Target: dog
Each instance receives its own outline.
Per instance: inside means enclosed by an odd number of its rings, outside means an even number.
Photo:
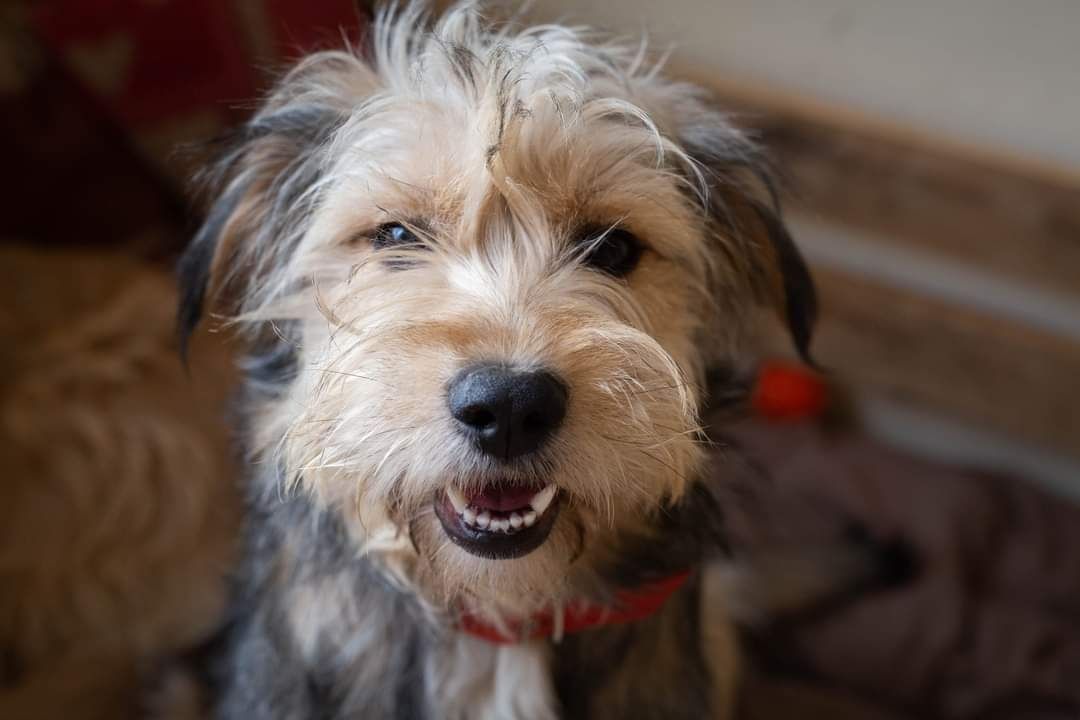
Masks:
[[[722,490],[709,466],[702,412],[727,389],[760,308],[774,309],[806,361],[818,307],[811,277],[780,217],[769,163],[761,148],[694,86],[666,79],[641,48],[622,46],[581,28],[490,23],[468,2],[431,19],[418,4],[380,11],[363,48],[310,54],[283,77],[250,121],[228,139],[204,179],[213,202],[182,263],[181,333],[190,333],[208,311],[225,319],[246,341],[240,428],[249,462],[245,548],[226,629],[211,662],[214,716],[222,718],[698,718],[730,715],[738,672],[737,648],[717,571],[725,557]]]

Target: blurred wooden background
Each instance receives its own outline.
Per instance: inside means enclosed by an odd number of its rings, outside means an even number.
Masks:
[[[817,348],[823,363],[858,385],[867,394],[915,407],[1080,461],[1080,176],[903,132],[851,113],[761,91],[726,87],[720,95],[748,118],[775,155],[790,190],[788,208],[801,245],[814,265],[824,309]]]

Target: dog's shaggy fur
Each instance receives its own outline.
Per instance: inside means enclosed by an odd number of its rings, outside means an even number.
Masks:
[[[208,173],[213,209],[182,263],[184,331],[191,331],[207,305],[239,327],[250,342],[243,416],[251,463],[247,548],[227,638],[215,670],[217,715],[230,718],[465,717],[699,717],[726,712],[734,670],[727,625],[705,568],[723,549],[717,491],[703,480],[703,435],[698,421],[711,379],[729,376],[752,307],[775,305],[805,355],[816,308],[809,276],[778,217],[762,153],[697,88],[662,78],[643,51],[606,42],[587,30],[557,26],[490,28],[470,4],[449,9],[433,26],[415,6],[381,14],[374,26],[369,50],[315,53],[288,74]],[[447,387],[462,370],[479,363],[552,371],[567,390],[566,416],[554,437],[538,450],[508,462],[482,454],[457,426],[447,407]],[[544,543],[516,560],[483,557],[453,543],[434,509],[450,487],[472,494],[497,485],[554,484],[561,509]],[[463,612],[498,627],[578,601],[609,604],[616,591],[692,569],[691,580],[648,620],[557,638],[497,646],[458,631]],[[606,272],[589,260],[616,236],[641,255],[626,273]],[[405,245],[384,242],[392,230],[409,239]]]

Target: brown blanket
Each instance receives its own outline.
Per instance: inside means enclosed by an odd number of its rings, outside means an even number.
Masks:
[[[1018,479],[957,470],[920,461],[852,433],[830,434],[811,423],[773,424],[747,422],[724,432],[757,465],[766,490],[755,495],[774,530],[807,525],[807,515],[822,514],[857,519],[879,537],[904,537],[921,558],[917,577],[901,587],[864,596],[831,613],[769,629],[759,638],[763,669],[746,684],[745,715],[752,718],[936,717],[941,718],[1080,718],[1080,536],[1080,507]]]

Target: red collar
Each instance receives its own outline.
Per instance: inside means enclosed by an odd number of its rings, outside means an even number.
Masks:
[[[552,611],[539,612],[526,622],[511,622],[508,634],[470,614],[462,614],[458,628],[465,632],[493,643],[508,644],[534,639],[549,638],[559,639],[561,635],[578,632],[606,625],[629,623],[646,618],[657,612],[672,594],[680,588],[690,576],[690,571],[685,571],[635,589],[618,591],[615,601],[610,607],[582,602],[563,607],[560,629]]]

